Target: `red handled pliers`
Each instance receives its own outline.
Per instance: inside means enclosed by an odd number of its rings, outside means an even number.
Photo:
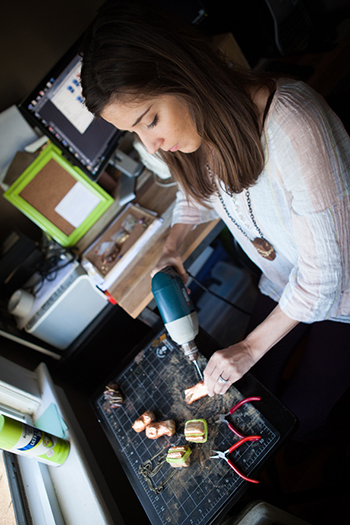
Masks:
[[[247,441],[255,441],[259,440],[262,436],[249,436],[241,439],[224,452],[218,451],[212,451],[217,454],[209,458],[223,459],[227,462],[230,467],[234,470],[234,472],[244,480],[253,483],[259,483],[259,481],[254,479],[249,478],[240,472],[240,471],[232,462],[227,456],[229,454],[240,446]]]
[[[245,436],[235,429],[231,423],[225,419],[227,416],[231,415],[239,408],[244,404],[248,402],[255,401],[260,401],[262,397],[251,396],[253,397],[249,397],[245,398],[232,407],[228,413],[219,415],[216,421],[216,423],[220,423],[225,422],[228,426],[228,428],[240,438],[244,438]]]

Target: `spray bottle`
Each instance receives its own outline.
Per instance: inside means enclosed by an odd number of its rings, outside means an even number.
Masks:
[[[59,466],[63,464],[68,456],[70,448],[69,442],[65,440],[33,427],[27,424],[4,415],[0,415],[0,448],[18,455],[34,458],[39,461],[52,466]]]

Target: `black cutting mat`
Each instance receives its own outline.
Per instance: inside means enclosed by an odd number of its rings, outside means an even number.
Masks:
[[[112,410],[101,392],[94,403],[106,433],[119,458],[128,477],[152,524],[157,525],[181,524],[186,525],[202,525],[210,522],[244,482],[223,460],[209,458],[213,450],[225,450],[240,439],[230,431],[225,423],[215,424],[215,416],[221,413],[227,413],[243,396],[233,385],[224,396],[207,397],[187,406],[184,400],[184,389],[196,384],[198,379],[195,367],[183,356],[182,352],[163,331],[114,379],[125,396],[125,404]],[[191,463],[188,468],[178,469],[160,494],[153,492],[139,471],[139,466],[159,453],[153,464],[166,453],[167,448],[173,444],[188,444],[183,436],[184,424],[188,419],[205,418],[208,424],[208,441],[204,444],[189,443],[192,449]],[[245,404],[234,413],[230,420],[244,435],[261,435],[260,441],[245,443],[229,456],[235,464],[247,477],[275,446],[281,436],[258,410],[259,402]],[[130,425],[146,410],[153,410],[157,420],[174,419],[178,431],[172,438],[162,437],[157,440],[149,440],[144,432],[137,434]],[[174,469],[165,462],[152,481],[154,488],[163,482]],[[200,354],[199,361],[201,368],[205,368],[207,360]]]

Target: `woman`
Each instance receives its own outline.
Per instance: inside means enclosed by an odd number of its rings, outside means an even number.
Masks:
[[[187,276],[178,252],[184,237],[198,223],[220,216],[246,253],[262,271],[259,300],[251,320],[250,332],[244,340],[213,354],[204,372],[209,395],[224,394],[231,385],[250,370],[298,416],[300,425],[295,437],[301,441],[312,441],[326,424],[332,407],[349,386],[350,346],[350,260],[349,235],[350,213],[350,141],[340,122],[321,97],[302,83],[285,79],[278,80],[225,65],[192,28],[146,4],[121,6],[112,2],[102,9],[87,33],[83,50],[82,87],[88,109],[121,129],[136,132],[150,153],[160,155],[180,184],[172,228],[156,270],[168,265],[174,265],[186,283]],[[281,380],[284,368],[297,343],[305,331],[309,332],[308,344],[294,376],[286,384]]]

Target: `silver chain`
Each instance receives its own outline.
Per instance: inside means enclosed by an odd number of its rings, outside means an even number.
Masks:
[[[253,223],[261,238],[265,240],[265,238],[262,233],[255,220],[255,218],[253,214],[250,196],[250,193],[248,189],[246,189],[246,197],[249,211],[250,217]]]
[[[214,180],[213,179],[211,170],[208,164],[206,164],[207,170],[210,177],[213,185],[216,191],[216,193],[224,210],[229,218],[246,238],[251,241],[251,240],[247,233],[243,229],[240,225],[232,216],[229,212],[223,199]],[[252,222],[259,234],[261,238],[265,240],[265,239],[261,231],[257,225],[253,214],[249,190],[247,188],[246,192],[246,196],[250,217]]]

